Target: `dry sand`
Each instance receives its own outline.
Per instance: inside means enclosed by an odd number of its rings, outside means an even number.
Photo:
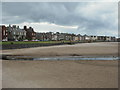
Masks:
[[[110,60],[104,61],[82,61],[84,60],[78,61],[13,61],[15,60],[9,61],[5,60],[2,63],[3,67],[2,65],[3,70],[2,73],[3,79],[3,83],[2,81],[3,88],[117,88],[118,86],[118,61],[108,61]],[[55,46],[45,47],[41,47],[26,49],[7,50],[3,50],[4,55],[5,54],[27,55],[38,56],[54,56],[59,55],[57,56],[67,55],[71,55],[75,54],[80,55],[112,55],[117,56],[118,50],[117,43],[93,43],[89,44],[87,43],[85,44],[69,45]]]
[[[35,56],[33,57],[38,56],[36,57],[43,56],[65,56],[80,55],[104,55],[102,56],[110,55],[114,56],[118,55],[118,43],[116,42],[102,42],[100,43],[84,43],[73,45],[62,45],[54,46],[44,47],[28,48],[21,49],[7,50],[3,50],[2,53],[5,54],[20,55]]]

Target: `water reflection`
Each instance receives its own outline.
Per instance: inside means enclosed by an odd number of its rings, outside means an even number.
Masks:
[[[106,56],[102,57],[96,56],[97,57],[93,56],[95,57],[91,56],[71,56],[57,57],[40,57],[34,58],[30,56],[3,56],[5,57],[1,59],[6,60],[119,60],[119,58],[117,57],[112,57],[108,56],[104,57]]]

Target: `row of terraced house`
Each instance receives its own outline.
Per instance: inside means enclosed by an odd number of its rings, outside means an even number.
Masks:
[[[9,25],[9,26],[2,25],[1,27],[0,25],[0,30],[2,38],[2,41],[64,41],[62,40],[71,41],[116,41],[116,38],[111,36],[103,36],[87,35],[83,35],[79,34],[77,35],[75,34],[65,33],[55,32],[57,33],[52,32],[48,32],[44,33],[35,32],[33,28],[31,27],[24,26],[22,29],[18,26],[14,25],[13,26]]]
[[[17,41],[30,40],[34,40],[36,36],[35,37],[36,33],[33,29],[32,27],[27,28],[27,26],[23,26],[25,27],[23,29],[19,28],[19,26],[14,25],[12,26],[10,25],[6,27],[6,26],[4,25],[0,26],[0,28],[2,30],[0,30],[2,38],[2,41]]]

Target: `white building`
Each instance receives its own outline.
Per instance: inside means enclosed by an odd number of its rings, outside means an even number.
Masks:
[[[92,41],[96,41],[98,39],[97,36],[92,36],[94,35],[90,36],[90,40]]]
[[[20,29],[19,26],[14,25],[12,26],[9,25],[7,28],[8,38],[8,40],[12,41],[11,40],[17,41],[22,40],[24,40],[26,37],[26,31],[24,29]]]

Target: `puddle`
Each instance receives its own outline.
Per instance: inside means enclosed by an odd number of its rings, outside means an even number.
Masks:
[[[96,56],[92,57],[94,56],[71,56],[57,57],[45,57],[35,58],[28,56],[11,56],[13,55],[9,56],[11,55],[7,56],[8,55],[4,56],[5,57],[1,59],[6,60],[119,60],[119,57],[116,57],[112,56],[114,57],[110,56],[112,57],[108,56],[100,57],[98,56],[94,57]]]

